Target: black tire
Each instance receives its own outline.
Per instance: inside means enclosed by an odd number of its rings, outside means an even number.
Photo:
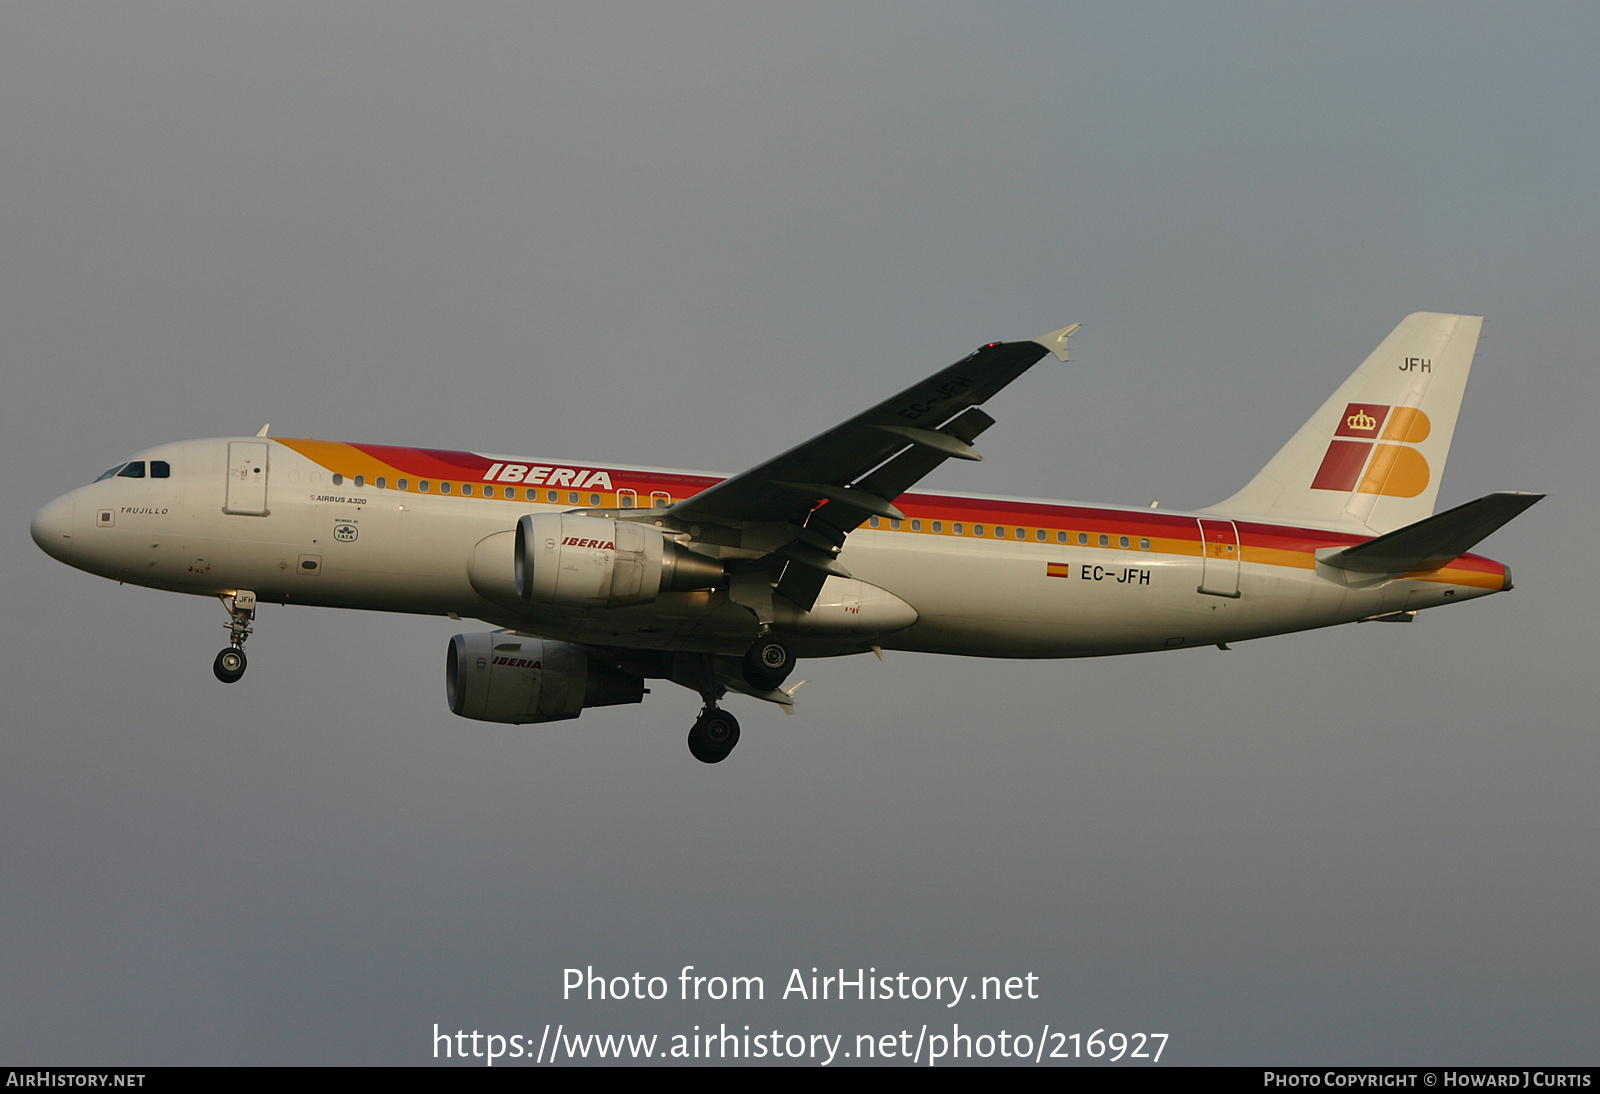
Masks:
[[[214,660],[213,669],[214,674],[219,681],[226,683],[236,682],[244,675],[248,665],[246,657],[242,649],[231,647],[219,652]]]
[[[742,664],[743,675],[750,686],[763,690],[771,690],[780,686],[793,670],[795,659],[791,649],[782,638],[770,634],[758,638],[744,656]]]
[[[688,746],[691,753],[700,762],[710,764],[719,763],[729,755],[740,739],[740,729],[737,720],[728,712],[717,709],[703,715],[696,720],[688,735]]]

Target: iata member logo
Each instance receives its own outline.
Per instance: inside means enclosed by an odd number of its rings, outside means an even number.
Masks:
[[[1312,489],[1412,498],[1421,494],[1428,486],[1431,472],[1427,461],[1413,445],[1422,443],[1431,433],[1431,422],[1421,409],[1374,404],[1349,404],[1340,418],[1338,427],[1311,485]],[[1364,438],[1360,440],[1344,440],[1338,438]]]
[[[358,539],[358,529],[353,525],[346,523],[340,523],[335,526],[334,531],[334,536],[336,540],[343,542],[349,542]]]

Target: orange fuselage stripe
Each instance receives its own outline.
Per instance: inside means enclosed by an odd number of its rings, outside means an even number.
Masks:
[[[926,535],[955,535],[952,525],[963,524],[962,538],[977,538],[968,534],[972,525],[983,525],[990,540],[996,528],[1003,529],[1004,541],[1061,547],[1100,547],[1098,536],[1107,535],[1110,547],[1143,554],[1139,540],[1148,540],[1150,554],[1202,557],[1205,545],[1195,516],[1066,504],[908,493],[893,501],[907,516],[898,529],[883,521],[877,530]],[[605,473],[611,485],[597,492],[600,507],[616,507],[619,493],[631,492],[641,498],[664,492],[676,503],[722,481],[719,477],[586,465],[544,463],[520,458],[511,463],[475,453],[304,439],[274,439],[330,471],[350,479],[362,475],[369,486],[382,477],[390,489],[403,478],[414,491],[417,480],[496,486],[494,497],[481,500],[547,501],[549,488],[560,493],[572,488],[568,482],[488,479],[488,473],[505,474],[504,467],[521,468],[527,477],[573,469]],[[1240,561],[1312,571],[1317,549],[1354,545],[1368,538],[1361,535],[1237,521]],[[1410,573],[1406,578],[1493,589],[1504,588],[1504,566],[1492,560],[1467,553],[1440,570]],[[1128,549],[1118,546],[1123,535],[1131,540]],[[1088,535],[1088,544],[1078,543],[1079,532]],[[1058,532],[1067,532],[1067,543],[1057,541]],[[1018,527],[1024,529],[1025,539],[1014,538]],[[592,492],[579,484],[575,490],[586,495]],[[939,533],[931,529],[935,520],[943,526]],[[1046,540],[1036,539],[1040,529],[1046,531]]]

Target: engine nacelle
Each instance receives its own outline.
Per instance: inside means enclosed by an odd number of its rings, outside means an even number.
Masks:
[[[524,515],[517,525],[515,547],[515,580],[518,593],[524,601],[563,607],[606,608],[652,602],[663,592],[709,589],[725,577],[721,562],[681,547],[657,529],[635,523],[567,513]]]
[[[455,714],[471,719],[515,724],[536,723],[577,717],[584,707],[642,702],[644,678],[627,674],[593,658],[584,648],[569,643],[521,636],[507,632],[457,634],[451,639],[447,655],[447,691],[450,708]]]

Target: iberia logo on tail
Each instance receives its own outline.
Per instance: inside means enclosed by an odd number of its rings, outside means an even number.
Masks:
[[[1414,446],[1429,437],[1432,423],[1420,409],[1376,404],[1349,403],[1311,485],[1312,489],[1382,495],[1407,498],[1419,496],[1430,483],[1430,467],[1421,453]]]

